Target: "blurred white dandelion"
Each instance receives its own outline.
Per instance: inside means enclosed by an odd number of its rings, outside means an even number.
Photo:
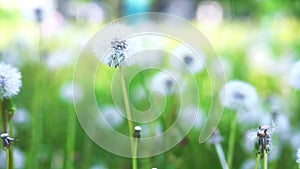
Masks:
[[[233,110],[237,110],[248,109],[257,104],[258,96],[255,88],[249,84],[241,81],[235,80],[233,81],[227,82],[222,88],[220,94],[220,99],[223,106]]]
[[[82,20],[83,20],[89,24],[101,24],[104,18],[104,13],[102,5],[100,3],[92,2],[88,2],[86,3],[77,5],[79,6],[77,10],[76,9],[77,16],[76,14],[77,19]]]
[[[25,159],[24,154],[23,152],[18,149],[19,148],[14,147],[13,153],[14,157],[14,165],[15,169],[20,169],[24,168]],[[1,151],[0,155],[0,159],[1,163],[0,164],[0,168],[5,168],[6,166],[6,153],[5,151]]]
[[[300,168],[300,147],[297,151],[296,156],[296,161],[299,165]]]
[[[212,26],[216,26],[220,24],[223,20],[223,8],[221,4],[219,2],[215,1],[204,1],[199,4],[196,15],[197,20],[202,24]]]
[[[46,58],[46,64],[49,70],[55,71],[56,70],[60,68],[66,67],[67,66],[71,66],[74,62],[75,64],[76,54],[75,56],[71,50],[58,50],[53,52]]]
[[[255,165],[256,161],[253,159],[249,159],[245,161],[242,163],[241,169],[253,169]]]
[[[205,117],[202,111],[198,108],[194,106],[189,106],[184,108],[183,108],[181,112],[184,115],[179,116],[180,118],[179,120],[180,124],[184,125],[193,123],[193,129],[200,130],[204,122],[205,118]],[[194,115],[195,113],[196,115],[196,116]],[[193,118],[194,117],[196,118]]]
[[[300,60],[295,63],[293,65],[290,71],[289,78],[289,82],[291,86],[298,90],[300,90]]]
[[[72,103],[73,101],[76,102],[81,100],[83,96],[83,92],[81,87],[80,85],[76,83],[69,82],[64,84],[63,84],[60,91],[60,96],[63,100],[67,102]]]
[[[257,130],[252,129],[254,130],[249,130],[245,132],[243,139],[242,145],[243,149],[250,153],[253,153],[254,152],[255,144],[257,137]]]
[[[28,123],[29,117],[27,110],[22,108],[21,108],[17,109],[17,110],[13,117],[13,122],[16,124],[23,124]]]
[[[261,119],[262,115],[263,114],[265,113],[261,106],[257,106],[255,107],[251,107],[247,109],[243,109],[239,111],[238,112],[238,120],[242,126],[247,126],[245,127],[252,126],[257,126],[259,124],[259,120],[257,119]]]
[[[110,126],[113,127],[117,127],[121,125],[124,121],[124,119],[123,117],[118,111],[115,107],[111,106],[106,106],[100,109],[99,118],[97,120],[100,126],[102,127],[106,127]]]
[[[169,95],[175,93],[177,88],[176,89],[178,81],[178,77],[176,74],[169,72],[158,72],[153,78],[150,83],[150,87],[151,91],[155,91],[156,90],[160,92],[165,95]]]
[[[298,132],[294,132],[291,134],[291,138],[289,139],[291,147],[294,149],[295,149],[299,148],[300,138],[300,131],[296,131]]]
[[[37,10],[40,10],[40,14],[38,14],[42,16],[38,16],[41,18],[45,18],[52,14],[55,10],[55,5],[54,1],[50,0],[31,0],[27,1],[17,0],[17,4],[16,4],[21,10],[24,17],[32,21],[37,20]]]
[[[99,60],[105,64],[106,64],[111,67],[117,67],[125,64],[126,58],[130,57],[130,49],[132,48],[130,40],[126,39],[127,38],[134,33],[133,29],[125,25],[121,24],[118,24],[114,23],[116,24],[111,24],[106,26],[94,36],[95,39],[93,43],[93,51],[95,55]]]
[[[152,137],[157,136],[161,134],[162,134],[163,130],[163,128],[161,124],[162,123],[153,122],[155,123],[141,124],[141,128],[143,129],[142,136],[144,138]]]
[[[193,11],[195,11],[195,6],[196,4],[194,0],[188,0],[190,1],[182,0],[170,0],[172,1],[168,1],[169,3],[165,6],[167,6],[165,10],[163,11],[166,13],[181,17],[182,18],[189,19],[193,18],[194,14]]]
[[[99,165],[94,165],[91,167],[89,168],[92,169],[107,169],[107,167],[101,164],[97,164]]]
[[[0,65],[0,97],[1,99],[5,98],[9,98],[16,95],[20,92],[20,88],[22,85],[21,79],[21,75],[18,69],[8,64],[1,62]]]
[[[180,62],[174,59],[171,59],[171,65],[176,69],[184,67],[188,68],[192,73],[197,73],[201,71],[204,67],[205,65],[205,61],[206,57],[205,57],[204,53],[199,53],[199,51],[197,56],[195,53],[194,53],[187,47],[183,45],[180,45],[174,49],[171,53],[178,58]]]

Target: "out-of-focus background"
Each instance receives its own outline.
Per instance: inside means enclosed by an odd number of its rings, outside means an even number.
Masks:
[[[251,83],[258,91],[262,107],[253,119],[246,117],[241,117],[236,136],[236,144],[233,169],[245,169],[252,168],[255,154],[247,136],[247,131],[252,129],[256,130],[259,123],[270,120],[274,104],[280,112],[280,123],[276,141],[270,155],[270,168],[274,169],[291,168],[297,168],[296,151],[300,144],[300,120],[299,93],[288,84],[288,73],[291,66],[300,56],[300,1],[294,0],[256,0],[250,1],[229,0],[211,1],[189,0],[73,0],[0,0],[0,60],[20,68],[23,84],[20,94],[13,99],[18,108],[14,118],[14,135],[19,141],[15,142],[15,168],[23,168],[56,169],[65,168],[65,153],[68,146],[67,138],[70,133],[66,125],[70,112],[74,113],[72,102],[72,75],[76,59],[90,38],[103,26],[107,23],[122,16],[142,12],[162,12],[185,18],[198,28],[207,38],[217,53],[223,66],[228,80],[237,79]],[[192,130],[181,143],[169,151],[161,155],[139,160],[139,169],[149,169],[153,167],[168,169],[221,168],[218,158],[212,144],[198,144],[199,128]],[[114,169],[118,168],[127,169],[131,168],[131,160],[114,155],[102,149],[91,141],[76,120],[75,147],[72,151],[72,159],[74,163],[74,168],[83,169]],[[224,151],[227,151],[230,123],[233,114],[225,110],[219,127],[223,140]],[[0,151],[0,168],[5,168],[5,152]],[[126,126],[126,123],[118,124],[120,120],[111,117],[116,125]],[[205,116],[209,107],[204,104],[202,108]],[[99,89],[98,98],[104,97],[100,92],[108,89]],[[78,86],[78,97],[80,97],[80,86]],[[109,104],[105,109],[110,109]]]

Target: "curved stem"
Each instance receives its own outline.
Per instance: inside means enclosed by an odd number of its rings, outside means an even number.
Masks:
[[[229,140],[228,151],[227,158],[228,158],[227,160],[228,168],[231,168],[232,167],[232,163],[234,154],[235,141],[236,125],[237,117],[237,113],[234,113],[234,115],[233,119],[231,123],[230,132]]]
[[[260,160],[261,154],[258,153],[256,159],[256,161],[254,169],[258,169]]]

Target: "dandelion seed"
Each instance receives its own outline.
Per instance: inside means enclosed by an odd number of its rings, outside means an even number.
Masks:
[[[9,98],[14,96],[18,94],[22,85],[21,79],[21,75],[18,69],[2,62],[1,64],[0,62],[0,97],[1,99],[5,98]]]
[[[93,46],[93,51],[96,57],[101,61],[106,64],[110,67],[114,67],[116,68],[124,64],[127,57],[128,58],[130,54],[130,48],[132,47],[129,47],[130,42],[126,39],[129,35],[133,34],[133,29],[121,24],[110,24],[104,28],[96,34],[95,39]]]
[[[222,105],[228,108],[233,110],[237,110],[248,109],[256,105],[258,98],[257,92],[256,92],[255,88],[247,83],[240,81],[230,81],[223,86],[220,93],[220,98]]]
[[[289,82],[291,86],[298,90],[300,90],[300,60],[295,63],[293,65],[290,72],[289,77]]]

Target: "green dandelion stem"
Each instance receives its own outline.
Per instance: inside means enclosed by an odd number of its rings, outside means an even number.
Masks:
[[[8,158],[9,156],[8,160],[8,164],[7,168],[10,169],[14,169],[14,160],[13,149],[13,145],[11,144],[8,150]],[[9,118],[9,122],[8,120],[9,126],[9,135],[12,135],[13,133],[13,127],[12,118]]]
[[[258,169],[260,160],[261,154],[257,153],[256,161],[254,169]]]
[[[133,169],[137,169],[137,153],[138,143],[138,139],[135,138],[134,141],[133,153],[132,164],[133,168],[132,166]]]
[[[7,132],[7,121],[6,120],[7,118],[5,106],[4,104],[5,100],[1,100],[0,102],[1,110],[2,126],[2,128],[3,132]]]
[[[231,168],[232,166],[234,152],[235,142],[236,125],[237,117],[237,113],[234,113],[233,118],[231,122],[230,133],[229,140],[228,151],[227,158],[228,158],[227,160],[228,168]]]
[[[130,109],[128,97],[125,81],[124,77],[124,73],[122,69],[123,68],[118,69],[120,70],[121,85],[123,96],[125,107],[126,114],[128,121],[127,119],[128,123],[130,137],[134,136],[133,135],[133,126],[131,120],[132,119]]]
[[[120,70],[120,75],[121,85],[123,96],[125,107],[126,114],[128,121],[127,119],[128,124],[130,139],[131,137],[130,141],[131,151],[133,157],[132,158],[133,169],[138,169],[133,167],[137,167],[136,164],[136,158],[134,156],[134,147],[133,130],[133,125],[131,119],[132,119],[131,114],[129,102],[128,97],[125,81],[124,77],[124,73],[121,67]]]
[[[73,156],[75,144],[76,132],[76,115],[74,111],[73,112],[71,108],[69,108],[68,113],[67,131],[66,151],[66,155],[65,168],[68,169],[72,169],[74,168],[73,163]]]
[[[267,169],[268,167],[268,154],[266,150],[265,149],[263,153],[264,157],[264,169]]]

